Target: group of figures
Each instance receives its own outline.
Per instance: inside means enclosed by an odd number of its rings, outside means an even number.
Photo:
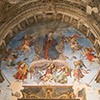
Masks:
[[[81,34],[77,33],[74,33],[68,36],[67,35],[63,35],[62,33],[59,35],[56,33],[50,31],[48,34],[39,34],[31,35],[33,34],[25,35],[19,39],[16,40],[19,41],[19,44],[13,49],[9,46],[6,51],[6,53],[3,58],[2,60],[6,62],[6,65],[9,70],[10,68],[11,70],[12,66],[16,66],[17,71],[13,76],[15,79],[24,81],[27,77],[28,73],[30,73],[30,79],[32,79],[33,78],[37,83],[49,81],[55,81],[53,82],[64,84],[68,82],[68,77],[70,77],[74,76],[74,80],[79,80],[84,77],[85,74],[89,74],[89,67],[85,66],[84,61],[84,60],[88,61],[90,65],[94,62],[98,61],[98,58],[96,54],[94,49],[90,46],[87,46],[81,45],[80,40],[84,39],[84,38]],[[36,61],[40,61],[42,60],[46,60],[51,62],[47,63],[48,62],[44,61],[44,63],[39,65],[39,66],[34,65],[34,63],[31,67],[30,64],[31,63]],[[70,57],[63,53],[66,51],[67,52],[66,46],[70,46],[69,47],[72,52],[71,51],[72,56]],[[67,65],[63,63],[62,65],[58,63],[58,65],[54,63],[53,64],[53,60],[67,61]],[[70,64],[68,64],[68,60],[72,61],[73,63],[74,68],[72,68]],[[32,59],[31,58],[31,62],[29,60],[29,56],[27,56],[27,53],[31,55],[34,55]],[[74,54],[77,52],[78,52],[79,58]],[[19,59],[23,56],[23,58]],[[34,51],[34,54],[33,53]]]
[[[18,80],[23,80],[27,78],[28,72],[30,75],[30,79],[33,79],[35,83],[36,82],[38,84],[42,82],[42,83],[49,82],[53,82],[62,84],[66,84],[68,81],[68,77],[70,77],[70,78],[74,76],[74,80],[80,81],[79,80],[84,77],[84,74],[89,74],[89,70],[90,71],[84,64],[82,60],[75,61],[74,64],[73,62],[75,68],[73,69],[70,67],[68,63],[62,64],[60,64],[62,63],[58,61],[56,62],[46,62],[49,60],[45,61],[47,60],[44,61],[40,64],[37,63],[31,66],[31,68],[29,69],[27,64],[25,62],[19,61],[16,68],[17,68],[17,72],[14,74],[14,78]]]

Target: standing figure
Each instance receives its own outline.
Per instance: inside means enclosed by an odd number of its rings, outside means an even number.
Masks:
[[[59,52],[56,47],[58,44],[57,38],[54,38],[54,36],[53,32],[48,33],[45,37],[45,40],[44,51],[45,49],[44,54],[44,58],[47,59],[57,59],[58,58],[60,53]]]
[[[46,40],[45,53],[45,59],[48,59],[49,57],[49,48],[51,48],[53,44],[54,39],[53,38],[52,33],[49,33],[49,35],[46,35]]]
[[[34,46],[35,56],[36,54],[35,59],[41,59],[41,58],[50,60],[51,58],[52,60],[55,59],[59,58],[60,53],[59,52],[56,47],[58,44],[57,37],[54,38],[54,33],[53,32],[49,32],[48,34],[43,35],[41,34],[37,35],[35,40],[34,41]]]
[[[15,79],[25,81],[23,80],[27,78],[28,70],[28,65],[24,62],[21,61],[18,65],[17,67],[17,71],[14,76],[13,74],[13,76]]]

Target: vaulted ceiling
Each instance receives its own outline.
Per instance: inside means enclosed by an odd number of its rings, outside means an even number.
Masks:
[[[75,28],[81,32],[87,37],[89,38],[96,48],[98,55],[100,55],[100,54],[98,51],[100,51],[100,12],[100,0],[0,0],[0,47],[0,51],[4,51],[10,40],[17,34],[21,31],[23,31],[27,28],[36,23],[43,21],[54,20],[58,21],[58,20],[62,22],[66,22],[66,24],[70,25]],[[91,7],[89,8],[91,9],[87,9],[87,6]],[[98,10],[95,13],[94,9]],[[3,53],[4,52],[0,52],[2,55]],[[91,11],[91,15],[90,13]]]

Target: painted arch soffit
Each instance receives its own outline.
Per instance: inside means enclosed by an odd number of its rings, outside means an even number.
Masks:
[[[8,14],[8,17],[4,18],[6,19],[5,24],[2,25],[4,26],[1,26],[1,34],[5,33],[4,34],[7,32],[3,31],[7,28],[3,29],[2,28],[3,27],[8,26],[10,26],[6,24],[9,23],[10,25],[10,21],[12,23],[14,19],[15,18],[19,18],[17,17],[21,15],[22,17],[23,15],[20,14],[22,13],[26,13],[29,11],[25,11],[30,9],[32,8],[36,8],[34,9],[36,12],[34,13],[38,12],[36,11],[39,10],[43,12],[47,11],[46,10],[49,11],[49,10],[51,11],[53,10],[60,11],[58,10],[59,6],[61,10],[62,9],[63,12],[61,13],[65,13],[69,11],[69,13],[73,12],[80,16],[81,15],[86,17],[82,18],[83,20],[86,19],[87,15],[85,12],[86,10],[86,5],[82,5],[81,3],[76,3],[76,5],[74,1],[74,5],[76,6],[72,6],[73,4],[73,2],[69,2],[68,0],[62,0],[64,1],[58,0],[53,0],[55,1],[51,0],[41,0],[41,3],[40,0],[28,0],[24,2],[25,1],[19,0],[20,2],[20,3],[13,5],[14,6],[8,4],[8,9],[9,8],[7,12],[11,14]],[[96,27],[96,22],[94,26],[97,31],[98,29],[97,25]],[[41,6],[45,6],[45,3],[47,5],[45,10],[45,8],[46,7],[42,8]],[[89,21],[90,25],[94,25],[90,22]],[[12,6],[11,9],[9,6]],[[8,22],[7,20],[6,18],[8,18]],[[27,16],[23,16],[25,17],[27,17]],[[16,22],[17,21],[13,22],[16,23]],[[11,0],[7,0],[9,1]],[[13,0],[15,1],[17,0]],[[56,7],[58,6],[58,8]],[[76,11],[75,9],[76,7]],[[79,19],[81,19],[80,17]],[[67,6],[69,7],[66,7]]]
[[[12,7],[15,7],[15,11],[12,10],[12,11],[9,15],[8,19],[4,22],[0,29],[1,30],[0,35],[0,44],[1,46],[3,42],[1,41],[5,40],[8,35],[12,37],[13,37],[12,33],[15,32],[14,34],[18,34],[21,31],[25,30],[21,24],[22,23],[27,24],[26,27],[26,28],[30,26],[31,22],[30,24],[29,19],[32,17],[34,17],[35,23],[37,23],[41,20],[45,20],[47,17],[47,20],[57,20],[56,17],[60,17],[58,19],[62,21],[60,22],[65,22],[67,24],[75,28],[81,32],[88,37],[89,37],[89,34],[93,44],[94,44],[98,43],[100,46],[99,31],[100,30],[99,28],[96,24],[96,21],[94,20],[91,21],[91,17],[88,17],[88,16],[85,12],[86,9],[85,6],[80,5],[76,5],[72,7],[72,4],[74,3],[68,3],[70,2],[66,0],[62,1],[65,3],[61,3],[60,0],[59,0],[52,2],[52,0],[48,1],[46,0],[42,0],[40,3],[39,0],[33,2],[30,0],[28,0],[27,3],[23,2],[21,2],[17,4],[14,6]],[[39,16],[41,17],[40,19],[38,18]],[[14,14],[12,13],[17,12]],[[51,18],[49,17],[52,16]],[[20,6],[17,6],[18,5]]]
[[[8,0],[10,5],[14,5],[11,7],[14,8],[15,7],[14,11],[15,15],[9,13],[10,18],[5,21],[0,28],[0,57],[0,96],[3,100],[7,99],[11,100],[11,98],[15,97],[20,100],[27,99],[35,99],[39,100],[40,98],[45,99],[57,99],[61,100],[62,98],[67,99],[76,99],[89,100],[92,98],[99,100],[100,84],[100,55],[99,29],[95,24],[95,20],[91,21],[91,18],[85,13],[84,6],[79,10],[80,6],[74,5],[76,6],[71,6],[72,2],[67,4],[69,0],[42,0],[39,3],[39,0],[27,0],[27,2],[20,2],[26,0],[20,0],[17,3],[16,0]],[[62,1],[65,3],[60,2]]]

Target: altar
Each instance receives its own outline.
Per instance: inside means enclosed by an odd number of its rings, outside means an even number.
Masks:
[[[80,100],[80,98],[76,97],[74,93],[74,91],[72,87],[73,86],[56,86],[58,85],[54,86],[48,86],[50,85],[46,86],[22,86],[25,88],[21,90],[23,97],[17,100]],[[83,92],[82,90],[81,94],[82,92],[82,96],[80,97],[84,97],[85,95],[85,91]],[[81,99],[84,100],[86,99]]]

